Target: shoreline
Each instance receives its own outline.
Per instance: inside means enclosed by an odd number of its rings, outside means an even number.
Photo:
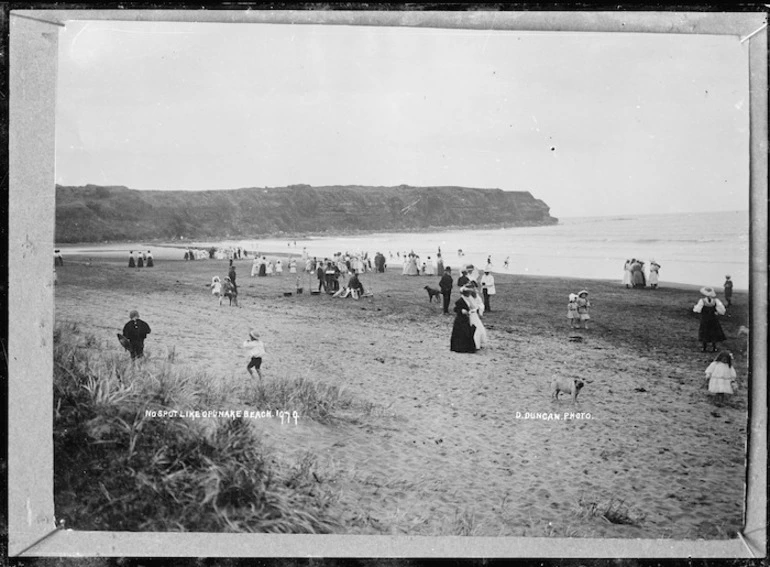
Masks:
[[[618,289],[624,287],[619,279],[575,276],[569,275],[543,275],[522,273],[493,269],[492,273],[497,277],[519,277],[534,281],[541,280],[546,282],[563,279],[568,280],[593,281],[605,285],[617,284]],[[131,249],[129,245],[123,250],[111,250],[112,245],[104,243],[104,247],[108,249],[100,253],[98,249],[94,249],[101,254],[100,258],[107,259],[116,263],[122,263],[125,258],[125,253]],[[697,284],[668,281],[664,279],[659,282],[659,290],[666,288],[698,291],[702,286]],[[291,258],[301,257],[301,252],[273,251],[260,251],[260,254]],[[66,256],[74,261],[83,261],[89,257],[87,251],[69,252]],[[164,249],[184,250],[190,246],[180,244],[159,243],[152,245]],[[249,257],[233,260],[237,264],[251,264],[253,257]],[[163,258],[161,262],[185,262],[184,258]],[[394,273],[401,270],[400,265],[388,265],[387,270]],[[734,293],[748,293],[750,289],[742,287],[734,287]],[[631,288],[626,291],[656,291],[649,287],[643,288]],[[436,274],[432,276],[403,276],[406,277],[429,278],[440,279],[441,274]],[[455,280],[459,277],[461,269],[453,267],[452,273]],[[203,259],[194,262],[227,262],[227,260]],[[59,246],[65,253],[69,244]],[[298,276],[306,275],[305,271],[298,269]],[[142,250],[142,247],[134,246],[133,250]],[[205,249],[201,245],[194,248]],[[367,271],[364,275],[374,273]],[[155,262],[160,260],[156,255]],[[287,270],[284,275],[289,275]],[[108,254],[112,251],[116,254]]]
[[[189,242],[208,241],[255,240],[273,240],[282,239],[291,240],[302,239],[341,238],[353,236],[367,236],[375,234],[389,234],[402,233],[406,234],[421,233],[438,233],[436,232],[487,230],[556,226],[560,223],[558,218],[553,217],[555,222],[526,223],[522,224],[494,223],[419,227],[385,228],[374,231],[363,229],[353,229],[338,231],[285,232],[281,231],[256,235],[241,235],[217,237],[201,237]],[[75,246],[104,244],[105,245],[120,245],[131,241],[119,240],[107,240],[92,242],[85,241],[77,242],[57,242],[56,246],[70,245]],[[179,247],[185,247],[184,241],[170,241],[166,239],[148,239],[142,241],[156,245],[163,243]]]

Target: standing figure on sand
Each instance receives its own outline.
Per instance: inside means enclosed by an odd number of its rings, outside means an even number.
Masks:
[[[229,276],[226,276],[222,288],[222,292],[220,296],[219,305],[221,306],[224,298],[229,298],[229,305],[238,307],[238,293],[237,288],[232,281]]]
[[[265,350],[264,343],[260,340],[260,336],[258,332],[253,329],[249,334],[249,338],[243,343],[243,347],[249,349],[250,360],[247,366],[247,370],[253,379],[254,373],[251,368],[255,369],[261,381],[263,377],[261,370],[262,359],[265,354]]]
[[[578,300],[578,296],[572,292],[568,297],[569,300],[567,310],[567,317],[570,324],[570,328],[574,329],[579,327]]]
[[[641,287],[645,287],[645,280],[642,261],[636,259],[632,259],[631,269],[632,285],[634,288]]]
[[[488,268],[485,268],[484,273],[480,280],[483,297],[485,311],[491,312],[490,297],[496,294],[495,283],[494,278]]]
[[[723,285],[724,290],[724,294],[727,307],[731,307],[731,300],[733,293],[733,283],[730,275],[725,275],[726,280]]]
[[[627,259],[624,265],[624,272],[622,280],[622,285],[625,285],[626,288],[630,288],[632,284],[632,278],[631,267],[634,260],[630,259]]]
[[[652,289],[657,289],[659,281],[659,272],[661,265],[657,263],[655,259],[651,259],[650,262],[649,274],[649,278],[648,283]]]
[[[439,287],[441,291],[443,301],[442,304],[442,310],[443,314],[449,314],[449,311],[448,311],[453,283],[451,272],[451,267],[447,266],[444,271],[439,283]]]
[[[146,338],[151,332],[150,326],[144,321],[139,318],[139,312],[136,310],[131,310],[129,314],[130,320],[124,326],[122,334],[128,341],[129,345],[128,349],[130,353],[132,361],[143,357],[144,347],[144,342]]]
[[[487,331],[481,319],[484,312],[484,307],[482,299],[478,294],[475,287],[470,287],[470,295],[466,300],[469,304],[471,308],[469,311],[469,321],[474,330],[473,336],[475,344],[477,350],[481,349],[487,344]]]
[[[473,353],[477,350],[474,336],[475,328],[471,325],[469,316],[472,308],[470,299],[470,288],[464,286],[461,290],[461,296],[455,303],[454,310],[456,314],[453,326],[450,342],[450,350],[454,352],[463,353]]]
[[[724,315],[726,311],[724,306],[720,300],[716,298],[716,292],[710,287],[702,287],[699,292],[704,296],[694,306],[693,311],[701,316],[698,334],[698,339],[702,344],[702,351],[706,352],[708,343],[712,343],[712,352],[717,352],[717,342],[722,342],[726,338],[718,319],[718,315]]]
[[[720,406],[725,400],[726,396],[733,395],[738,387],[733,355],[728,351],[724,351],[719,353],[712,363],[705,369],[705,374],[709,380],[708,385],[709,394],[715,395],[715,403]]]
[[[578,293],[577,306],[577,310],[579,321],[583,323],[584,328],[587,330],[588,328],[588,322],[590,318],[589,310],[591,305],[588,299],[588,291],[583,290]]]
[[[221,299],[222,285],[219,276],[213,276],[212,281],[210,285],[212,295],[216,297],[220,298],[220,304],[221,306]]]
[[[133,251],[131,251],[130,250],[129,255],[128,267],[132,268],[136,267],[136,264]]]
[[[406,268],[405,275],[411,276],[415,276],[419,275],[419,270],[417,262],[417,257],[412,251],[408,257],[408,262]]]

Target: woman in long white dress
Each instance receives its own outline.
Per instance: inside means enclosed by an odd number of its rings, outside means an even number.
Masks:
[[[624,267],[624,272],[622,280],[622,285],[626,285],[624,286],[629,289],[632,284],[631,268],[632,262],[631,260],[626,260]]]
[[[432,259],[429,255],[426,260],[425,265],[424,275],[428,275],[431,276],[435,275],[435,267]]]
[[[475,287],[470,287],[471,291],[470,296],[466,298],[466,302],[468,302],[470,307],[469,312],[469,321],[471,325],[475,327],[474,338],[477,350],[483,348],[487,342],[487,332],[481,318],[484,312],[484,306],[483,301],[478,295]]]
[[[258,257],[255,256],[252,263],[251,276],[251,277],[255,277],[257,275],[259,268],[259,261]]]

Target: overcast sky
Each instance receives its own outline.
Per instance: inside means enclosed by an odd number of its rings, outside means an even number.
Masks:
[[[290,185],[449,185],[529,191],[549,205],[554,216],[587,216],[748,209],[749,104],[747,47],[731,36],[484,31],[312,25],[121,22],[68,22],[60,37],[59,85],[57,93],[56,182],[65,185],[123,185],[136,189],[191,190]]]

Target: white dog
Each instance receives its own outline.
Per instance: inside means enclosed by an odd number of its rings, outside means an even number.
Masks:
[[[570,394],[573,404],[575,403],[578,395],[584,386],[584,382],[578,379],[554,378],[551,383],[551,398],[555,400],[559,400],[559,394],[563,392]]]

